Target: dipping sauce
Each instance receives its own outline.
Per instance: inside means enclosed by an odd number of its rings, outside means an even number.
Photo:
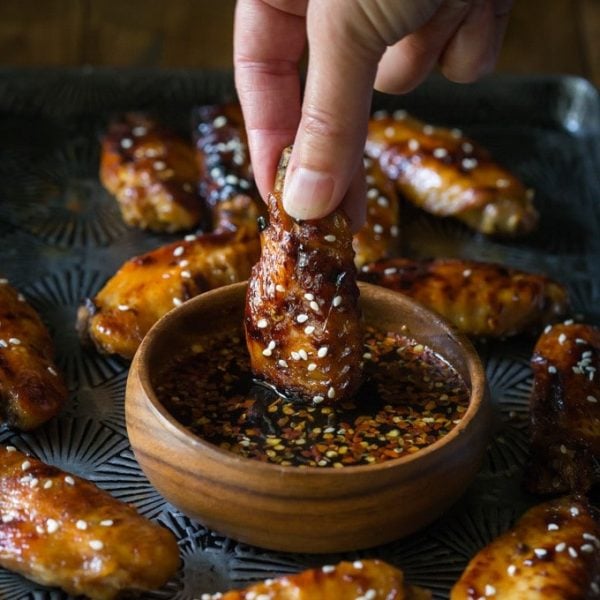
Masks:
[[[267,385],[253,379],[242,331],[208,339],[203,339],[192,345],[188,353],[176,357],[158,374],[155,387],[159,400],[176,419],[198,436],[221,448],[249,458],[282,465],[341,468],[347,466],[379,463],[416,452],[443,437],[458,423],[468,406],[469,390],[461,376],[440,356],[407,335],[367,329],[364,345],[365,382],[351,402],[312,405],[283,397]]]

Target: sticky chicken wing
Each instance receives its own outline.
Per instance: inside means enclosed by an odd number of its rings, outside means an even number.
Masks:
[[[295,575],[284,576],[251,586],[245,590],[228,592],[222,595],[214,596],[224,600],[238,600],[266,598],[271,600],[428,600],[432,597],[429,592],[417,587],[405,584],[402,572],[379,560],[363,560],[365,561],[342,562],[335,566],[325,566],[319,569],[311,569]]]
[[[360,279],[398,291],[415,299],[449,320],[460,330],[469,335],[480,337],[503,337],[539,330],[546,324],[555,320],[566,311],[568,304],[567,292],[563,286],[547,277],[508,268],[497,264],[455,259],[417,260],[395,258],[364,266],[359,275]]]
[[[409,116],[403,111],[398,111],[392,115],[378,112],[370,122],[366,150],[368,155],[379,160],[382,169],[396,184],[398,189],[407,200],[430,213],[442,217],[455,217],[480,233],[513,236],[529,233],[537,226],[538,214],[533,204],[533,192],[529,190],[510,172],[495,162],[487,151],[474,141],[463,136],[461,131],[431,126]]]
[[[530,404],[532,452],[532,463],[526,478],[526,485],[533,493],[550,494],[569,492],[587,492],[594,481],[594,462],[600,460],[600,369],[600,329],[586,324],[568,322],[549,327],[541,336],[536,344],[531,362],[534,378],[534,383]]]
[[[354,235],[353,244],[355,252],[355,263],[358,269],[365,264],[396,255],[399,249],[399,200],[394,187],[382,171],[378,162],[366,156],[364,162],[367,184],[367,199],[366,222],[359,232]]]
[[[97,600],[111,600],[124,590],[150,590],[162,586],[175,572],[179,564],[178,547],[174,537],[169,531],[139,516],[135,509],[118,501],[91,483],[27,456],[10,446],[0,448],[0,565],[23,575],[43,585],[57,586],[74,595],[83,594]]]
[[[3,278],[0,281],[0,414],[2,421],[10,426],[23,430],[31,430],[41,425],[59,412],[67,400],[67,388],[54,362],[54,349],[49,333],[37,313],[28,305],[23,296],[10,286],[7,280]]]
[[[175,232],[190,229],[199,225],[204,217],[204,204],[197,190],[199,173],[192,144],[165,129],[146,116],[138,114],[127,114],[124,118],[112,123],[102,141],[100,179],[106,188],[118,200],[124,221],[130,225],[155,231]]]
[[[120,355],[128,359],[132,358],[144,336],[156,321],[174,307],[207,290],[247,279],[260,251],[258,235],[246,237],[235,232],[222,232],[197,236],[190,235],[181,241],[166,245],[141,256],[128,260],[93,299],[87,300],[78,313],[78,328],[84,340],[91,340],[101,352]]]
[[[270,224],[261,232],[261,258],[253,269],[248,288],[245,321],[247,343],[253,372],[279,389],[315,403],[342,400],[354,392],[362,379],[362,333],[351,234],[348,219],[340,209],[320,220],[297,221],[284,212],[281,198],[285,171],[290,150],[283,155],[274,192],[268,199]]]
[[[567,497],[536,506],[527,512],[518,522],[514,528],[498,538],[478,553],[471,561],[450,594],[451,600],[475,600],[492,597],[501,600],[579,600],[598,597],[600,593],[600,528],[586,501],[573,497]]]

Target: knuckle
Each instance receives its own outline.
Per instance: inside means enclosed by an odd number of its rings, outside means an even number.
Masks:
[[[312,106],[304,107],[301,126],[304,134],[312,138],[319,139],[332,139],[338,141],[343,141],[347,140],[351,137],[350,133],[351,129],[350,124],[344,122],[340,115]]]

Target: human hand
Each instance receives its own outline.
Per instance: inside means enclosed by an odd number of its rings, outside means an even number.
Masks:
[[[366,197],[362,160],[373,87],[386,93],[404,93],[419,84],[438,62],[445,76],[456,82],[470,82],[494,68],[513,0],[238,0],[235,20],[234,53],[236,85],[244,114],[256,184],[263,198],[272,188],[278,159],[283,148],[294,143],[284,190],[284,207],[291,216],[300,219],[320,218],[335,209],[342,202],[356,229],[363,223]],[[309,44],[309,65],[302,104],[298,67],[307,39]]]

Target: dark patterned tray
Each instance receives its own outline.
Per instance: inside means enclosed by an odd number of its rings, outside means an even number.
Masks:
[[[22,291],[50,327],[70,389],[70,402],[60,417],[29,435],[0,430],[0,440],[87,478],[171,529],[179,539],[183,567],[164,590],[144,597],[188,599],[276,575],[347,558],[380,557],[404,569],[408,580],[433,589],[436,598],[444,598],[472,554],[507,527],[536,499],[523,494],[520,483],[527,454],[527,406],[532,378],[528,363],[534,340],[525,339],[490,343],[479,348],[486,363],[496,415],[496,429],[484,465],[465,497],[443,518],[416,535],[376,549],[336,556],[296,555],[263,551],[224,537],[185,517],[161,498],[142,474],[127,441],[124,422],[124,387],[128,365],[81,348],[73,324],[80,299],[94,294],[125,259],[173,239],[128,229],[121,221],[116,205],[98,182],[99,136],[110,113],[125,109],[151,109],[185,131],[191,106],[233,97],[231,74],[173,71],[53,70],[28,71],[0,69],[0,270]],[[460,127],[489,147],[495,156],[535,188],[542,219],[538,232],[523,241],[503,242],[486,239],[453,222],[434,219],[416,211],[405,211],[403,233],[406,254],[417,256],[455,256],[497,261],[520,268],[545,272],[569,285],[575,311],[600,324],[600,101],[596,89],[577,78],[528,78],[496,77],[465,88],[435,78],[404,98],[377,97],[375,107],[404,108],[429,121]],[[0,569],[0,597],[4,600],[66,598],[62,592],[43,588]]]

